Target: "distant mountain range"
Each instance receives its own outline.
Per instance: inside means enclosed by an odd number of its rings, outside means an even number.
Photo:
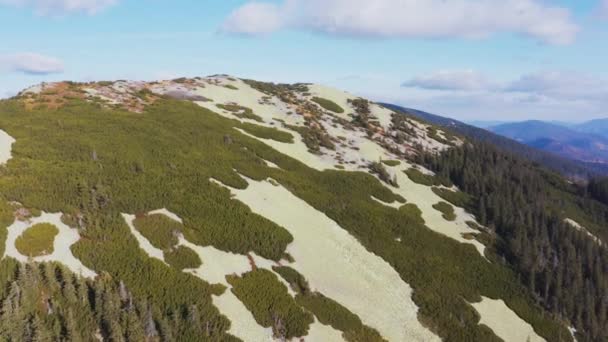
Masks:
[[[608,120],[595,120],[591,122],[578,125],[556,124],[540,122],[544,125],[536,124],[532,121],[511,130],[506,129],[512,125],[517,125],[517,123],[507,123],[488,128],[479,128],[491,122],[475,122],[469,124],[446,117],[410,108],[389,104],[382,105],[422,119],[439,126],[448,127],[453,131],[472,139],[493,144],[499,146],[505,150],[523,157],[569,177],[578,178],[587,178],[591,176],[608,175],[608,164],[604,162],[593,162],[593,160],[602,160],[608,153],[604,153],[601,147],[608,138],[581,133],[594,128],[594,124],[598,127],[608,127]],[[559,140],[561,133],[570,138],[568,141],[578,147],[569,149],[562,146],[563,151],[570,151],[570,154],[560,153],[558,148],[559,144],[550,139]],[[591,158],[589,153],[583,154],[585,144],[593,147],[600,157]],[[554,134],[546,134],[544,142],[539,138],[543,131]],[[516,136],[517,131],[521,135],[520,139]],[[579,151],[578,158],[574,150]],[[504,126],[504,130],[499,128]],[[529,143],[534,140],[534,144]],[[486,124],[477,126],[481,123]]]
[[[550,121],[540,121],[545,123],[559,126],[566,127],[572,130],[583,133],[589,133],[608,137],[608,118],[604,119],[596,119],[580,123],[575,123],[563,121],[558,121],[554,120]],[[509,124],[529,122],[534,122],[532,121],[524,121],[522,122],[490,120],[473,120],[469,121],[466,121],[466,124],[480,128],[486,129]]]
[[[487,128],[491,131],[530,146],[571,159],[594,163],[608,163],[608,131],[605,130],[608,125],[608,120],[594,120],[594,121],[578,125],[566,126],[540,121],[529,121],[504,124]]]
[[[569,127],[577,131],[581,132],[594,134],[602,136],[608,138],[608,119],[597,119],[593,120],[580,124],[574,125]]]

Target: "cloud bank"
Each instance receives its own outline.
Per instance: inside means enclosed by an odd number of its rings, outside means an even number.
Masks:
[[[516,79],[506,82],[501,82],[490,80],[480,73],[472,70],[450,70],[448,71],[439,71],[417,76],[402,83],[402,87],[439,91],[480,92],[509,93],[519,93],[564,100],[588,100],[593,99],[608,98],[608,81],[594,76],[581,73],[558,71],[547,71],[525,74]]]
[[[580,118],[604,117],[608,114],[605,110],[608,106],[608,80],[597,76],[583,73],[560,71],[545,71],[525,74],[508,81],[489,80],[480,73],[470,70],[454,70],[450,71],[438,71],[414,77],[401,84],[407,91],[400,96],[395,96],[396,100],[406,105],[432,109],[440,112],[455,114],[464,118],[500,117],[514,119],[541,118],[551,120],[559,119],[576,121]]]
[[[53,57],[32,53],[17,53],[19,54],[0,55],[0,69],[32,75],[45,75],[64,72],[64,65],[62,61]]]
[[[37,14],[46,15],[62,15],[76,13],[85,13],[91,15],[95,14],[104,9],[112,5],[116,4],[119,0],[0,0],[0,5],[6,5],[16,7],[33,7]]]
[[[344,0],[285,0],[278,4],[267,2],[251,1],[237,9],[225,20],[221,28],[223,32],[251,35],[267,34],[286,29],[310,31],[334,36],[351,37],[412,38],[454,38],[479,39],[502,33],[513,33],[531,37],[540,41],[552,44],[568,44],[574,41],[579,28],[572,20],[570,11],[562,7],[548,5],[539,0]]]
[[[482,74],[471,70],[443,70],[424,75],[418,76],[403,83],[402,86],[405,87],[419,88],[431,90],[449,90],[462,91],[483,90],[488,89],[493,87],[489,80]]]

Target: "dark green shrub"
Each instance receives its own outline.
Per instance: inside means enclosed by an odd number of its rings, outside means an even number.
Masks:
[[[453,206],[448,203],[444,202],[440,202],[434,205],[433,204],[433,208],[439,211],[443,214],[443,218],[449,221],[455,221],[457,217],[456,216]]]
[[[189,248],[184,246],[180,246],[164,252],[164,257],[166,262],[170,265],[180,270],[189,269],[195,269],[199,268],[203,264],[199,256],[196,252]]]
[[[329,325],[338,330],[342,331],[345,338],[349,341],[384,341],[380,334],[375,330],[362,324],[359,317],[337,302],[319,293],[310,293],[308,294],[297,294],[296,299],[297,303],[304,307],[315,315],[321,324]]]
[[[381,162],[390,167],[395,167],[400,165],[402,163],[398,160],[381,160],[383,161]]]
[[[241,277],[233,276],[227,277],[230,284],[233,286],[232,291],[253,315],[257,322],[264,327],[272,327],[275,337],[290,339],[307,335],[310,324],[314,321],[313,316],[298,306],[295,301],[289,294],[286,287],[282,284],[274,274],[267,270],[259,269],[245,274]]]
[[[334,102],[328,99],[317,97],[313,97],[311,100],[316,103],[320,105],[323,108],[329,111],[336,113],[344,113],[345,111],[343,108]]]
[[[252,124],[248,123],[241,123],[237,126],[239,127],[248,133],[260,138],[265,139],[271,139],[279,142],[288,143],[294,143],[294,136],[286,132],[280,131],[276,129]]]
[[[134,227],[155,247],[163,250],[170,249],[178,243],[178,234],[183,231],[183,226],[178,222],[162,214],[155,214],[151,215],[138,216],[133,222]]]
[[[459,191],[453,191],[445,188],[433,187],[432,191],[437,195],[448,202],[458,207],[465,208],[469,208],[472,202],[471,197],[467,194],[463,192]]]
[[[216,106],[220,109],[225,110],[240,118],[253,120],[259,122],[264,122],[264,120],[259,116],[253,113],[253,110],[250,108],[230,103],[232,104],[217,104]]]
[[[449,180],[440,177],[436,175],[435,176],[426,174],[415,168],[410,168],[403,171],[413,182],[423,185],[430,186],[438,186],[443,185],[449,187],[453,185]]]
[[[278,267],[273,265],[273,270],[281,276],[286,282],[290,284],[291,288],[297,293],[306,294],[310,292],[309,284],[303,276],[292,268],[285,266]]]
[[[23,232],[23,234],[16,239],[15,244],[16,249],[23,255],[31,257],[35,257],[52,254],[54,250],[54,238],[58,235],[59,231],[57,227],[51,224],[45,223],[41,223],[32,226]]]

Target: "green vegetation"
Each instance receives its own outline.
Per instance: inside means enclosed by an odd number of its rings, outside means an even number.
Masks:
[[[139,216],[132,222],[136,229],[156,248],[163,250],[165,261],[170,265],[179,270],[199,268],[202,264],[200,257],[196,253],[189,248],[182,246],[175,247],[178,243],[178,237],[184,229],[182,224],[162,214],[147,215]]]
[[[601,178],[599,179],[592,179],[587,186],[587,190],[591,197],[603,203],[604,204],[608,205],[608,178]]]
[[[0,194],[0,255],[4,255],[5,249],[5,244],[8,232],[7,229],[1,227],[7,227],[11,225],[15,220],[14,215],[14,208],[12,208],[2,196],[1,192]],[[2,291],[2,287],[0,285],[0,291]]]
[[[383,164],[378,162],[372,162],[369,166],[369,168],[370,172],[377,175],[380,179],[381,180],[393,186],[398,187],[398,184],[395,177],[390,175],[390,173],[388,172]]]
[[[304,294],[308,294],[310,291],[309,285],[305,278],[298,272],[292,268],[285,266],[278,267],[273,265],[273,270],[277,273],[288,283],[289,283],[291,288],[297,293]]]
[[[197,269],[202,265],[202,261],[196,252],[189,248],[184,246],[180,246],[164,252],[164,257],[166,262],[170,265],[174,267],[179,270],[190,269]]]
[[[311,292],[307,281],[302,275],[290,267],[283,266],[281,267],[273,267],[273,270],[278,273],[289,283],[291,288],[297,293],[296,298],[296,302],[307,310],[313,313],[322,324],[329,325],[338,330],[343,332],[343,337],[348,341],[384,341],[377,331],[364,325],[361,321],[359,317],[335,301],[317,292]]]
[[[218,326],[191,326],[190,316],[198,314],[192,310],[172,317],[167,316],[162,310],[144,297],[137,296],[124,283],[103,275],[94,281],[78,277],[60,264],[20,264],[11,260],[3,260],[0,264],[0,280],[3,285],[0,291],[0,335],[4,341],[94,341],[96,333],[105,340],[120,341],[172,341],[181,336],[191,339],[198,339],[204,335],[210,340],[220,341],[214,332]],[[223,335],[221,341],[236,341],[234,337]]]
[[[310,324],[312,324],[314,320],[312,315],[300,308],[289,294],[286,287],[282,284],[274,274],[267,270],[260,269],[247,273],[240,277],[235,276],[227,277],[230,284],[233,286],[232,291],[252,313],[257,322],[264,327],[272,327],[275,337],[282,339],[289,339],[307,335]]]
[[[336,113],[344,113],[345,111],[343,108],[334,102],[328,99],[317,97],[313,97],[311,100],[316,103],[320,105],[323,108],[329,111]]]
[[[382,163],[390,167],[395,167],[400,165],[402,163],[398,160],[382,160]]]
[[[234,90],[238,90],[238,87],[237,87],[233,85],[228,84],[226,85],[222,86],[228,89]]]
[[[428,126],[427,131],[428,137],[439,142],[440,143],[447,145],[452,145],[452,141],[443,138],[443,137],[439,135],[438,130],[435,126]],[[441,132],[445,134],[445,130]]]
[[[293,92],[305,93],[309,91],[308,85],[303,84],[278,84],[267,82],[261,82],[253,80],[242,80],[247,84],[253,88],[259,91],[268,95],[275,96],[282,98],[289,95]]]
[[[279,142],[288,143],[293,143],[295,138],[291,134],[286,132],[280,131],[276,129],[247,123],[242,123],[237,126],[242,129],[248,133],[253,135],[259,138],[266,139],[271,139]]]
[[[436,187],[432,187],[432,191],[437,195],[448,202],[458,207],[465,208],[469,208],[472,200],[470,196],[464,192],[458,191],[453,191],[449,189],[442,188]]]
[[[608,241],[608,232],[605,227],[608,216],[608,206],[586,196],[586,188],[570,182],[557,175],[521,158],[484,143],[472,142],[438,156],[424,155],[420,161],[438,173],[453,180],[471,198],[467,208],[474,213],[481,224],[490,228],[496,251],[502,261],[512,268],[538,304],[560,319],[576,327],[578,341],[603,341],[608,339],[608,304],[600,298],[608,296],[608,254],[593,239],[563,221],[568,217],[581,223],[603,241]]]
[[[347,341],[384,341],[380,334],[375,330],[367,326],[363,325],[359,317],[335,301],[319,293],[311,293],[309,294],[297,294],[296,299],[297,303],[313,313],[322,324],[329,325],[338,330],[343,332],[343,335]]]
[[[259,122],[264,122],[264,120],[259,116],[253,113],[253,110],[250,108],[242,106],[235,104],[217,104],[216,106],[220,109],[225,110],[240,118],[245,119],[253,120]]]
[[[335,145],[330,136],[325,132],[320,129],[316,128],[312,128],[307,126],[300,126],[286,125],[287,128],[291,130],[299,133],[302,137],[304,143],[308,148],[311,153],[319,154],[322,146],[331,150],[335,150]]]
[[[449,180],[426,174],[415,168],[410,168],[403,171],[413,182],[423,185],[430,186],[438,186],[443,185],[449,187],[453,185]]]
[[[480,296],[503,299],[521,317],[532,324],[538,333],[550,341],[570,340],[569,334],[556,318],[541,310],[518,280],[518,275],[498,260],[489,264],[473,246],[462,244],[428,229],[415,206],[406,205],[398,211],[371,201],[370,195],[389,204],[399,199],[383,184],[366,172],[316,171],[235,130],[243,125],[188,102],[160,99],[140,114],[108,109],[74,100],[58,110],[39,109],[27,110],[16,100],[1,101],[0,106],[0,126],[18,141],[13,146],[13,158],[0,177],[0,195],[29,207],[81,216],[86,229],[81,232],[83,237],[71,250],[88,267],[125,284],[134,297],[144,299],[164,318],[183,323],[173,333],[173,340],[196,340],[207,335],[209,340],[226,340],[229,323],[212,304],[211,296],[224,290],[147,256],[139,247],[119,213],[140,213],[167,206],[184,220],[183,234],[192,243],[241,254],[252,252],[272,260],[281,260],[293,238],[285,229],[254,213],[239,201],[232,200],[229,191],[209,181],[213,179],[242,190],[247,184],[240,174],[256,180],[271,178],[326,215],[359,240],[365,248],[386,260],[414,290],[413,299],[420,308],[419,318],[443,339],[453,341],[493,341],[497,338],[478,324],[479,318],[467,302],[479,301]],[[239,286],[246,297],[250,286],[271,295],[246,299],[258,318],[268,319],[268,303],[281,302],[281,314],[290,314],[288,321],[271,322],[279,331],[282,323],[293,336],[305,333],[311,318],[297,306],[273,274],[259,276],[256,270],[253,284],[249,279]],[[258,162],[262,158],[279,164],[281,169],[268,168]],[[242,282],[246,277],[232,280]]]
[[[15,244],[16,249],[23,255],[31,257],[35,257],[52,254],[54,250],[54,238],[58,235],[59,231],[57,227],[51,224],[44,223],[34,225],[23,232],[23,234],[16,239]]]
[[[134,227],[155,247],[163,250],[170,249],[178,243],[178,234],[182,232],[183,226],[178,222],[162,214],[155,214],[151,215],[138,216],[133,222]]]
[[[442,213],[443,218],[449,221],[455,221],[457,217],[454,211],[454,207],[448,203],[444,202],[440,202],[434,205],[433,204],[433,208]]]

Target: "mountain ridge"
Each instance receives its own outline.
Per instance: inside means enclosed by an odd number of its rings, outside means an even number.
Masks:
[[[554,310],[528,283],[528,269],[518,263],[531,249],[516,250],[500,218],[497,207],[506,207],[501,191],[492,193],[484,182],[488,172],[461,176],[452,170],[477,172],[493,162],[512,161],[496,167],[498,189],[507,188],[517,197],[508,201],[539,214],[516,190],[522,174],[536,181],[530,187],[548,187],[563,200],[548,197],[552,224],[571,218],[600,240],[606,239],[594,216],[580,209],[565,211],[559,204],[578,204],[577,185],[567,183],[556,175],[440,127],[333,88],[310,84],[274,84],[221,76],[151,82],[54,83],[31,87],[12,99],[0,101],[0,127],[15,143],[1,145],[10,155],[0,174],[0,220],[11,234],[19,227],[28,229],[51,213],[80,237],[72,244],[57,244],[57,251],[71,254],[97,276],[87,279],[108,314],[74,306],[70,290],[65,297],[54,294],[57,317],[26,303],[18,309],[37,319],[36,331],[60,338],[65,335],[136,336],[165,340],[207,338],[211,340],[278,340],[285,339],[365,341],[400,340],[510,341],[521,340],[572,341],[568,328],[575,323],[583,337],[601,334],[601,327],[575,321],[571,310],[561,304],[586,287],[566,283]],[[7,258],[0,262],[0,276],[5,283],[16,282],[31,292],[32,280],[49,272],[69,274],[48,287],[70,288],[72,276],[86,276],[76,267],[61,270],[62,259],[53,254],[32,259],[47,268],[47,258],[60,267],[39,273],[10,270],[36,267]],[[70,307],[86,311],[87,320],[56,332],[44,322],[65,322]],[[552,228],[579,244],[597,241],[568,225],[557,225]],[[1,303],[13,303],[14,289],[0,290]],[[25,326],[5,327],[15,335]],[[600,299],[603,287],[587,295]],[[475,184],[489,190],[479,197]],[[565,253],[546,248],[561,259]]]

